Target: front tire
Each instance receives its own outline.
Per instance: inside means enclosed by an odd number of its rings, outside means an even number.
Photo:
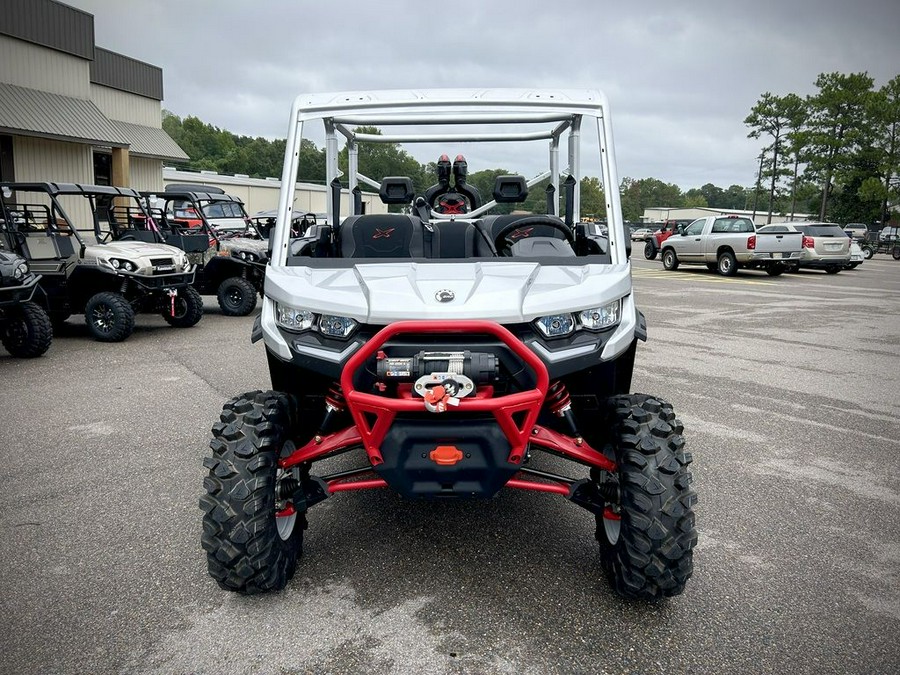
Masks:
[[[34,358],[43,355],[50,347],[53,335],[51,321],[45,310],[34,302],[28,301],[22,303],[7,319],[2,331],[2,343],[4,347],[12,356],[22,358]]]
[[[717,270],[720,275],[728,277],[736,275],[738,267],[736,259],[734,255],[731,251],[724,251],[717,257]]]
[[[650,239],[645,241],[644,252],[645,259],[650,260],[656,259],[658,253],[658,249],[654,239]]]
[[[197,290],[192,286],[187,286],[180,289],[174,303],[174,316],[170,310],[162,312],[163,319],[173,327],[184,328],[194,326],[199,322],[203,315],[203,305],[202,298]]]
[[[249,314],[255,309],[257,302],[255,286],[246,279],[241,277],[232,277],[223,281],[220,285],[217,292],[218,302],[223,314],[229,316],[245,316]]]
[[[679,266],[679,261],[673,248],[666,248],[662,254],[662,260],[664,269],[671,271],[677,270]]]
[[[866,260],[870,260],[874,255],[874,251],[872,248],[868,247],[862,247],[863,255]]]
[[[225,403],[219,422],[212,427],[211,456],[203,461],[210,472],[203,483],[207,493],[200,498],[200,508],[204,511],[201,544],[207,554],[208,572],[223,589],[245,594],[255,594],[283,589],[293,575],[302,550],[303,531],[306,525],[305,513],[301,510],[293,511],[293,503],[276,497],[280,480],[291,477],[277,468],[277,459],[294,447],[289,441],[295,407],[289,395],[271,391],[265,392],[255,391],[237,397]]]
[[[692,551],[697,542],[693,507],[698,497],[691,486],[692,476],[688,468],[692,460],[691,454],[684,451],[683,426],[676,418],[672,406],[663,400],[641,394],[612,397],[607,404],[607,423],[612,430],[611,442],[606,448],[618,466],[615,477],[599,471],[613,485],[601,485],[601,493],[617,495],[597,518],[596,537],[600,544],[603,568],[612,586],[620,594],[630,598],[653,600],[681,594],[693,571]]]
[[[91,297],[88,301],[85,308],[85,320],[89,331],[96,340],[104,342],[119,342],[128,338],[134,330],[135,315],[134,310],[129,302],[120,294],[112,292],[100,292]]]

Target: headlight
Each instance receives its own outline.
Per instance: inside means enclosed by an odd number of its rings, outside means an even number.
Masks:
[[[123,261],[122,264],[122,268],[126,271],[131,272],[135,270],[136,269],[136,265],[130,261]]]
[[[114,269],[119,269],[121,265],[120,261],[117,259],[111,259],[110,263]]]
[[[356,327],[357,322],[351,318],[347,317],[323,314],[319,320],[318,326],[320,333],[327,336],[343,338],[349,336]]]
[[[612,327],[619,323],[621,312],[621,300],[617,300],[603,306],[584,310],[579,313],[579,320],[582,327],[588,330],[600,330]]]
[[[23,262],[17,266],[14,272],[14,279],[21,279],[29,273],[28,264]]]
[[[279,325],[291,331],[299,331],[308,330],[314,324],[315,316],[311,311],[303,309],[298,309],[276,303],[275,306],[276,319]]]
[[[535,324],[542,334],[548,338],[564,336],[573,332],[575,327],[575,322],[573,314],[556,314],[537,318]]]

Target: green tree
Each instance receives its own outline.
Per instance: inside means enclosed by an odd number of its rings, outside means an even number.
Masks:
[[[668,184],[654,178],[634,179],[626,176],[620,183],[620,195],[622,206],[623,218],[628,221],[639,221],[646,208],[673,206],[681,204],[682,194],[680,188],[674,184]]]
[[[790,173],[785,167],[786,154],[785,149],[786,137],[791,127],[792,116],[795,112],[794,106],[802,101],[794,95],[780,97],[767,92],[762,95],[743,123],[751,128],[748,137],[757,139],[764,135],[771,139],[771,144],[766,147],[766,159],[764,176],[770,179],[768,199],[768,213],[767,222],[771,222],[777,186],[779,178]]]
[[[854,156],[864,142],[867,129],[866,118],[867,105],[874,83],[872,78],[866,73],[843,74],[835,72],[820,74],[815,83],[819,90],[816,95],[808,98],[809,120],[808,173],[820,181],[822,188],[819,218],[825,220],[833,185],[832,181],[848,168],[853,168]]]
[[[597,218],[604,217],[606,212],[606,201],[604,189],[598,178],[593,177],[583,177],[580,182],[580,212],[582,216],[589,216]]]
[[[703,192],[702,188],[692,188],[683,194],[681,202],[681,206],[687,208],[700,208],[709,206],[707,199]],[[717,188],[716,189],[721,192],[721,189]]]
[[[879,219],[883,228],[889,216],[888,205],[890,201],[900,199],[900,74],[891,80],[870,98],[868,109],[868,115],[872,128],[872,153],[876,168],[877,175],[868,176],[861,182],[858,193],[862,199],[879,202]]]

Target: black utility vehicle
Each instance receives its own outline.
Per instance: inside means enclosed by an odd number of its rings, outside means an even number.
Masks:
[[[83,313],[90,332],[97,340],[111,342],[122,341],[132,334],[136,312],[159,313],[171,326],[186,327],[195,325],[203,315],[202,299],[193,287],[194,267],[183,252],[174,247],[152,241],[152,234],[144,230],[149,218],[140,205],[138,192],[128,188],[58,183],[0,183],[0,231],[6,247],[25,258],[33,271],[40,274],[41,294],[34,297],[44,305],[53,322],[62,323],[72,314]]]
[[[0,240],[0,340],[5,348],[12,356],[30,358],[43,355],[48,349],[52,341],[52,328],[50,320],[45,311],[32,300],[41,277],[31,273],[25,260],[12,252],[3,249]]]
[[[246,316],[256,308],[257,294],[262,292],[268,255],[268,244],[249,220],[239,219],[243,229],[229,227],[220,231],[205,214],[239,209],[243,213],[241,202],[232,196],[218,192],[176,191],[170,185],[164,193],[142,192],[156,228],[165,242],[184,250],[196,267],[195,287],[202,295],[216,295],[223,314],[230,316]]]

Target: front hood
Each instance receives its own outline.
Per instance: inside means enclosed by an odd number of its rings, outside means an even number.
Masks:
[[[173,246],[159,243],[149,243],[137,241],[116,241],[105,244],[86,246],[85,256],[100,257],[120,257],[128,259],[158,257],[162,256],[178,258],[181,250]]]
[[[143,275],[156,273],[179,273],[185,271],[190,265],[186,254],[179,248],[165,244],[134,241],[117,241],[106,244],[89,245],[85,247],[84,255],[76,262],[82,266],[108,268],[106,264],[99,262],[103,260],[108,261],[112,258],[129,261],[135,264],[137,268],[134,273]]]
[[[626,265],[541,265],[536,262],[502,262],[440,263],[367,263],[341,269],[315,269],[307,267],[271,267],[266,274],[265,293],[275,301],[316,312],[347,316],[363,323],[382,325],[398,320],[433,319],[484,319],[504,323],[521,323],[549,314],[574,311],[600,306],[631,293],[630,267]]]
[[[254,253],[258,257],[263,257],[267,255],[268,249],[268,242],[264,240],[251,239],[243,237],[220,240],[220,244],[221,250],[226,250],[232,252],[236,252],[245,251]]]

